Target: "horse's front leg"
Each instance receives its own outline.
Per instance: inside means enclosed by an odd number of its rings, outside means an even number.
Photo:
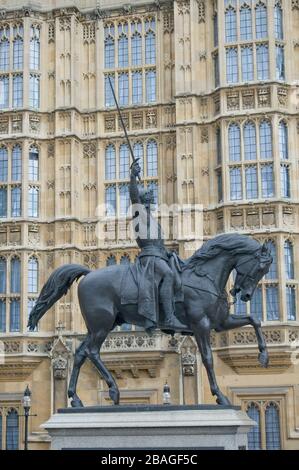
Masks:
[[[229,330],[249,325],[253,326],[256,334],[258,344],[258,348],[260,352],[258,358],[260,363],[263,367],[267,367],[269,363],[269,359],[266,342],[261,328],[261,322],[255,319],[254,317],[245,315],[234,315],[232,314],[227,317],[221,325],[217,331]]]
[[[221,392],[217,383],[215,374],[214,370],[213,357],[212,351],[210,343],[210,331],[211,331],[209,318],[205,317],[198,321],[191,324],[191,327],[194,333],[202,359],[204,365],[206,369],[212,395],[217,396],[216,400],[218,404],[223,405],[231,405],[229,399]]]

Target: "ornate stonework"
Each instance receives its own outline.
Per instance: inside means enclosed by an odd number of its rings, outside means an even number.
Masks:
[[[119,188],[128,181],[119,179],[119,150],[125,139],[115,106],[107,107],[105,100],[105,74],[114,75],[118,98],[121,90],[117,79],[120,72],[129,74],[128,96],[130,104],[133,91],[132,71],[142,69],[141,102],[123,106],[121,111],[132,143],[142,142],[145,170],[147,142],[156,139],[158,152],[158,175],[148,179],[158,181],[160,201],[169,204],[198,204],[203,206],[203,240],[228,232],[245,233],[261,240],[274,239],[277,249],[277,278],[262,281],[263,328],[270,353],[270,366],[265,372],[258,364],[256,339],[250,328],[210,334],[219,386],[228,394],[231,384],[250,391],[257,384],[271,390],[286,382],[296,388],[298,380],[298,364],[292,362],[298,351],[298,272],[293,279],[285,279],[285,240],[292,241],[295,270],[298,263],[298,186],[299,170],[296,150],[299,146],[298,94],[296,81],[298,77],[298,0],[282,3],[284,19],[284,38],[279,44],[284,46],[285,80],[277,80],[274,38],[262,38],[269,48],[269,80],[257,80],[257,62],[254,63],[254,80],[242,80],[241,52],[244,42],[238,42],[238,82],[228,83],[226,73],[226,54],[224,4],[202,0],[150,1],[127,2],[103,0],[91,2],[77,1],[76,6],[64,0],[40,3],[39,9],[34,2],[25,7],[20,0],[13,0],[0,10],[0,23],[11,28],[10,59],[13,59],[13,25],[24,25],[23,106],[13,107],[13,77],[19,77],[20,70],[1,71],[1,79],[9,77],[9,107],[0,106],[0,148],[8,147],[8,181],[0,181],[0,190],[7,189],[8,211],[12,206],[12,191],[21,188],[22,217],[0,217],[0,256],[7,260],[7,287],[10,283],[11,256],[21,256],[21,293],[0,294],[0,301],[6,297],[6,332],[1,334],[0,344],[5,354],[5,362],[0,364],[0,391],[12,394],[24,389],[27,384],[32,388],[35,418],[30,424],[30,433],[40,432],[40,425],[56,406],[66,406],[66,389],[74,351],[84,337],[85,325],[78,308],[77,283],[42,320],[38,332],[27,333],[28,311],[52,270],[65,263],[79,263],[96,270],[115,258],[117,264],[126,253],[132,262],[137,254],[136,244],[129,236],[129,223],[120,218],[115,222],[101,216],[104,238],[99,238],[97,209],[105,203],[105,189],[116,187],[116,206],[120,205]],[[159,334],[149,336],[143,331],[120,331],[118,327],[108,337],[103,347],[102,361],[119,377],[121,390],[132,390],[130,403],[137,403],[144,391],[145,402],[159,403],[166,379],[170,385],[174,403],[213,403],[193,339]],[[131,41],[131,25],[155,19],[156,62],[118,68],[118,55],[112,68],[104,69],[105,26],[114,23],[114,45],[118,44],[118,25],[127,23]],[[298,409],[298,400],[295,393],[292,405],[287,397],[281,416],[283,429],[281,436],[283,448],[297,448],[299,423],[290,410]],[[86,362],[79,388],[85,404],[95,404],[100,393],[107,391],[92,365]],[[39,71],[30,69],[30,25],[40,24],[42,52]],[[240,159],[230,161],[228,129],[232,122],[240,126]],[[267,318],[267,288],[278,287],[279,321]],[[105,148],[112,143],[116,149],[116,177],[106,181]],[[35,255],[39,262],[38,292],[29,292],[28,258]],[[192,241],[186,235],[166,245],[184,257],[195,247]],[[10,332],[10,302],[20,300],[20,332]],[[21,146],[21,181],[12,178],[12,150],[16,144]],[[231,199],[230,169],[241,169],[240,199]],[[287,123],[289,152],[283,161],[278,127],[281,120]],[[297,320],[288,320],[287,287],[296,292]],[[29,217],[29,190],[40,195],[38,217]],[[40,102],[38,107],[31,106],[33,97],[30,93],[30,75],[40,83]],[[147,101],[149,71],[156,72],[155,97]],[[254,122],[257,146],[253,146],[253,130],[245,145],[245,125]],[[274,196],[264,196],[272,169],[268,165],[273,165]],[[218,44],[214,45],[212,21],[216,12],[219,27]],[[260,126],[263,121],[271,122],[271,130],[262,142]],[[287,178],[289,168],[290,197],[282,197],[281,190]],[[217,56],[219,61],[219,87],[215,84],[213,67]],[[35,448],[46,448],[33,433],[29,444]],[[34,147],[39,151],[38,173],[33,163],[35,157],[28,152]],[[274,2],[268,4],[268,17],[274,25]],[[260,41],[252,38],[254,62]],[[246,171],[251,168],[251,184],[246,185]],[[262,149],[271,146],[271,159]],[[255,196],[255,168],[258,190]],[[44,396],[43,404],[34,398]],[[60,322],[65,329],[56,330]]]

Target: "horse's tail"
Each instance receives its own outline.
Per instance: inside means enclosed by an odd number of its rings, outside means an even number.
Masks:
[[[28,324],[29,330],[34,330],[39,321],[55,302],[59,300],[62,296],[66,294],[74,281],[82,276],[87,274],[92,271],[82,265],[74,264],[68,264],[58,268],[52,273],[42,289],[36,303],[31,312],[29,317]]]

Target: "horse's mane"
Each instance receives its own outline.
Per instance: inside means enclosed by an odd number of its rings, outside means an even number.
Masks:
[[[202,264],[206,261],[218,256],[224,251],[229,252],[233,255],[240,254],[250,254],[255,252],[262,247],[259,242],[248,236],[237,234],[224,234],[216,237],[204,243],[190,258],[185,261],[185,268],[191,268]]]

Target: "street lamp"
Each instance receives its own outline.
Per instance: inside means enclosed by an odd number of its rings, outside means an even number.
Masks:
[[[170,405],[171,403],[171,399],[170,388],[167,382],[167,380],[163,388],[163,404],[166,405]]]
[[[28,450],[28,421],[31,405],[31,392],[27,384],[26,390],[25,388],[22,404],[23,404],[25,421],[25,433],[24,446],[24,450]]]

